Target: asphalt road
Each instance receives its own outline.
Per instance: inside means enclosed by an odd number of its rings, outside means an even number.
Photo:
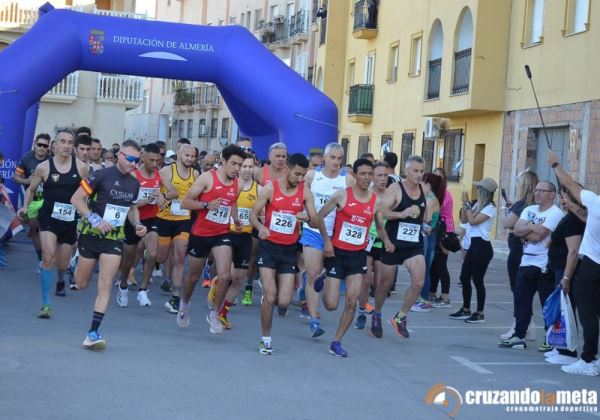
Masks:
[[[488,301],[483,324],[471,325],[448,318],[449,309],[436,309],[430,313],[409,315],[410,340],[398,337],[386,321],[382,339],[371,338],[367,330],[350,330],[342,342],[351,357],[338,359],[327,352],[340,312],[328,313],[322,308],[322,325],[327,334],[317,339],[310,338],[308,322],[298,317],[299,309],[291,307],[288,318],[275,317],[273,332],[274,356],[259,355],[260,328],[258,291],[251,307],[236,306],[229,315],[234,329],[212,337],[205,319],[207,289],[197,289],[190,308],[191,326],[183,331],[162,305],[169,297],[160,291],[156,281],[151,289],[152,307],[139,307],[134,293],[130,293],[129,308],[118,308],[114,294],[100,331],[108,344],[104,352],[86,351],[81,346],[91,320],[96,283],[87,291],[69,292],[65,298],[53,297],[53,318],[45,321],[34,317],[40,305],[39,277],[35,272],[35,255],[27,238],[21,235],[7,247],[9,266],[0,270],[0,419],[201,419],[213,417],[221,419],[445,419],[456,404],[452,391],[446,390],[448,406],[425,403],[426,393],[437,383],[456,389],[464,401],[455,418],[465,419],[528,418],[556,417],[574,419],[600,417],[600,413],[508,413],[503,405],[469,405],[465,399],[468,390],[568,390],[600,390],[600,377],[580,377],[562,373],[558,366],[546,364],[537,349],[544,329],[538,326],[538,341],[522,351],[497,348],[497,337],[511,322],[512,303],[501,251],[492,263],[486,278]],[[390,298],[383,309],[387,321],[397,310],[408,279],[402,269],[398,277],[398,293]],[[457,284],[460,261],[455,254],[450,261],[452,279],[451,300],[455,311],[462,297]],[[539,303],[533,302],[536,322],[541,326]]]

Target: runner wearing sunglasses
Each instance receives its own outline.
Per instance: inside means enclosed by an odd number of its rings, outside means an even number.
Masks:
[[[82,229],[78,244],[80,256],[75,274],[78,289],[87,288],[97,261],[99,260],[98,293],[95,301],[92,325],[83,343],[83,347],[99,350],[105,349],[105,342],[97,332],[106,312],[109,300],[112,281],[119,267],[123,250],[124,228],[126,218],[135,228],[136,234],[142,238],[148,229],[141,223],[137,203],[141,183],[132,174],[140,160],[140,147],[135,141],[127,140],[122,145],[117,153],[117,162],[115,166],[100,170],[91,175],[89,180],[84,179],[70,201],[83,217]]]

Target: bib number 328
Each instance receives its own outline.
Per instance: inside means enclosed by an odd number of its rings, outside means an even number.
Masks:
[[[346,222],[344,222],[340,231],[339,240],[353,245],[363,245],[365,242],[366,231],[366,227],[363,227]]]

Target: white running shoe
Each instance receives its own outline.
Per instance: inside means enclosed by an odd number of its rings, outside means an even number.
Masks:
[[[594,362],[587,363],[580,358],[578,361],[569,365],[561,366],[561,370],[566,373],[581,375],[588,376],[597,376],[600,374],[596,366],[596,363]]]
[[[128,289],[124,289],[124,290],[119,287],[118,286],[117,302],[118,306],[123,307],[127,307],[128,303],[128,293],[129,293]]]
[[[210,325],[210,333],[213,334],[218,334],[223,333],[223,327],[222,323],[218,320],[217,313],[213,310],[212,309],[207,317],[207,321]]]
[[[527,329],[525,339],[529,341],[536,341],[536,327],[535,323],[532,319]]]
[[[159,278],[163,277],[163,274],[161,270],[159,269],[154,269],[152,273],[152,277],[156,277]]]
[[[499,338],[502,340],[507,340],[514,335],[515,331],[514,329],[516,324],[516,321],[513,317],[513,321],[510,329],[505,333],[500,335]]]
[[[575,363],[578,359],[575,357],[559,354],[546,358],[546,362],[552,364],[569,365]]]
[[[556,356],[560,354],[556,348],[555,348],[550,351],[544,353],[545,358],[550,358]]]
[[[137,299],[141,307],[142,306],[151,306],[151,302],[149,298],[148,297],[148,291],[146,290],[142,290],[144,291],[139,291],[137,294]]]
[[[179,313],[178,311],[177,318],[177,325],[181,328],[187,328],[189,325],[189,306],[184,309],[180,306]]]

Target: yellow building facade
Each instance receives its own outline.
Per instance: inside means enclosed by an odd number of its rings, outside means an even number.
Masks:
[[[590,148],[594,144],[595,102],[600,96],[600,87],[593,78],[594,61],[600,58],[591,50],[600,40],[591,23],[600,9],[593,9],[589,0],[330,0],[321,2],[319,27],[321,43],[317,53],[315,84],[335,101],[339,109],[339,140],[346,149],[349,163],[367,151],[379,159],[387,149],[395,152],[400,158],[398,173],[409,154],[424,156],[427,172],[442,166],[448,175],[448,186],[454,197],[457,209],[461,190],[474,194],[473,182],[485,177],[495,178],[510,198],[514,197],[517,174],[527,167],[542,172],[542,178],[551,176],[540,159],[547,151],[537,139],[541,134],[539,119],[524,65],[530,65],[541,106],[547,117],[554,149],[562,155],[572,174],[586,185],[596,185],[596,166],[600,170],[600,147],[584,156],[575,152],[583,146]]]

